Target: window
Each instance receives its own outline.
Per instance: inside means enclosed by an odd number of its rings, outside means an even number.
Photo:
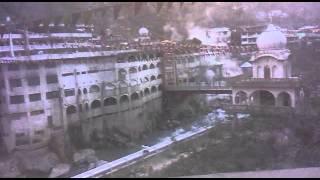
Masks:
[[[5,82],[2,80],[0,80],[0,89],[5,88]]]
[[[30,115],[33,116],[41,114],[45,113],[44,112],[44,110],[38,110],[30,112]]]
[[[11,71],[16,71],[20,69],[19,65],[17,64],[9,64],[8,66],[8,70]]]
[[[10,79],[9,82],[11,88],[18,87],[22,87],[22,83],[21,79]]]
[[[72,73],[65,73],[61,75],[65,77],[66,76],[72,76],[74,74]]]
[[[39,130],[34,132],[36,133],[34,134],[39,135],[44,135],[44,130]]]
[[[48,127],[51,128],[53,127],[53,123],[52,116],[48,116],[47,119],[48,123]]]
[[[75,94],[75,90],[73,89],[66,89],[65,88],[64,93],[66,97],[70,96],[74,96]]]
[[[41,100],[41,94],[39,93],[35,93],[37,94],[30,94],[29,97],[30,102],[39,101]]]
[[[20,104],[24,103],[24,96],[22,95],[19,95],[15,96],[10,96],[10,103],[13,104]]]
[[[57,75],[47,75],[46,78],[47,84],[58,83],[58,79]]]
[[[47,68],[55,68],[56,66],[56,64],[54,63],[46,63],[45,66]]]
[[[40,85],[40,77],[38,76],[34,76],[30,77],[27,77],[27,82],[29,86],[35,86]]]
[[[31,63],[33,64],[26,64],[26,68],[29,70],[38,69],[39,68],[38,64],[37,64]]]
[[[52,92],[47,92],[46,95],[46,99],[52,99],[60,97],[59,96],[59,91],[50,91]]]

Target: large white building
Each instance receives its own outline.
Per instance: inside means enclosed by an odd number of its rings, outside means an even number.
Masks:
[[[0,111],[0,118],[1,138],[8,152],[24,149],[35,149],[47,145],[52,134],[59,131],[65,132],[71,125],[80,124],[78,132],[83,132],[86,141],[90,141],[90,134],[95,130],[100,131],[109,130],[115,127],[121,131],[133,137],[138,137],[148,127],[152,126],[152,121],[146,117],[140,115],[148,108],[144,104],[161,97],[161,86],[162,82],[159,54],[154,50],[142,51],[134,48],[102,46],[91,42],[92,34],[84,32],[78,33],[52,33],[46,34],[29,32],[25,34],[4,34],[0,40]]]

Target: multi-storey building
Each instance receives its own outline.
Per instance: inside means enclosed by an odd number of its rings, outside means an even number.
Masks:
[[[52,133],[56,131],[65,131],[74,124],[81,124],[80,133],[82,128],[86,140],[90,139],[90,134],[94,129],[101,130],[116,127],[122,131],[134,137],[138,137],[142,130],[141,126],[151,126],[153,123],[141,117],[141,121],[130,122],[130,116],[139,116],[143,110],[144,104],[161,96],[161,84],[162,84],[159,53],[155,50],[142,51],[138,49],[119,46],[110,46],[98,44],[92,40],[93,36],[91,32],[39,33],[26,32],[26,33],[4,34],[0,40],[0,72],[1,104],[0,118],[1,136],[8,152],[15,150],[36,148],[46,146],[50,139]]]

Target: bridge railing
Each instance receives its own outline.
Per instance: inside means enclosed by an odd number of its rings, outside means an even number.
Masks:
[[[183,84],[171,85],[167,85],[166,84],[165,89],[170,91],[171,90],[182,91],[186,90],[190,91],[205,90],[219,90],[230,89],[230,86],[225,82],[216,83],[218,82],[211,84],[203,84],[193,83]]]

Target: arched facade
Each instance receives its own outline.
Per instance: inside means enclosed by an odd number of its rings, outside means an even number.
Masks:
[[[250,105],[267,106],[275,106],[276,104],[275,96],[270,92],[266,90],[256,90],[250,95],[249,100]]]
[[[152,81],[156,80],[156,78],[153,74],[150,78],[150,81]]]
[[[144,64],[142,68],[142,70],[147,70],[148,68],[146,64]]]
[[[137,68],[133,67],[132,67],[129,69],[129,73],[132,74],[137,73]]]
[[[126,80],[127,71],[124,69],[119,69],[118,74],[119,80]]]
[[[150,92],[149,88],[145,88],[144,91],[144,95],[146,96],[150,94]]]
[[[100,92],[100,87],[97,85],[93,85],[91,86],[90,87],[89,92],[92,93]]]
[[[279,106],[283,106],[292,107],[292,104],[290,94],[286,92],[282,92],[278,94],[277,101],[277,105]]]
[[[105,99],[104,100],[104,106],[110,106],[118,104],[117,103],[117,99],[114,97],[109,97]]]
[[[155,93],[157,90],[158,89],[154,86],[152,86],[151,89],[151,93]]]
[[[246,94],[244,91],[238,91],[235,96],[235,103],[238,104],[247,104],[248,98],[247,92]]]
[[[139,100],[139,95],[136,91],[135,93],[131,94],[131,100],[134,101]]]
[[[101,103],[100,100],[94,100],[91,104],[91,109],[95,109],[101,107]]]
[[[151,63],[149,69],[154,69],[155,67],[155,65]]]
[[[128,103],[129,102],[129,98],[128,95],[122,95],[120,98],[120,104]]]

